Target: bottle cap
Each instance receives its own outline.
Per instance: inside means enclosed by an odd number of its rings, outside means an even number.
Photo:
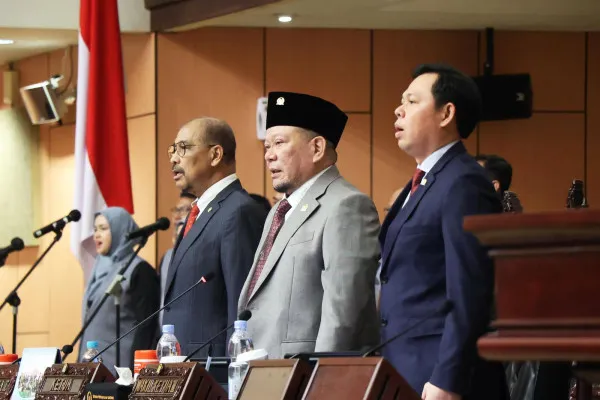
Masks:
[[[163,334],[165,333],[174,334],[174,325],[163,325],[163,329],[162,330]]]
[[[88,349],[97,349],[98,347],[98,342],[96,341],[88,341],[86,344]]]
[[[234,322],[234,329],[239,330],[247,330],[247,321],[242,320],[238,320]]]

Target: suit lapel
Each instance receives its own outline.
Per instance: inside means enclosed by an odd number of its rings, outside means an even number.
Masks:
[[[395,217],[391,218],[387,227],[388,229],[395,224],[393,231],[386,231],[386,236],[389,232],[390,237],[385,238],[386,245],[382,257],[382,270],[385,269],[389,255],[393,248],[397,237],[403,226],[411,217],[424,195],[434,183],[436,179],[436,175],[445,167],[445,165],[457,155],[467,151],[461,141],[450,148],[425,176],[416,190],[411,196],[403,209],[402,206],[406,197],[400,195],[394,207],[400,206]],[[413,182],[409,182],[403,193],[411,188]]]
[[[185,255],[193,243],[197,240],[204,230],[209,222],[221,207],[220,203],[226,199],[232,192],[241,189],[240,180],[236,180],[219,193],[206,207],[199,216],[186,236],[183,238],[183,230],[177,241],[170,266],[169,266],[165,292],[168,294],[170,290],[176,273],[179,266]]]
[[[318,199],[324,194],[329,184],[340,176],[337,167],[333,166],[316,180],[312,186],[294,209],[292,213],[282,227],[274,242],[273,246],[266,261],[260,276],[256,284],[255,288],[248,301],[250,301],[259,290],[277,264],[290,239],[303,224],[320,206]],[[257,267],[254,265],[251,272],[252,275]],[[261,251],[264,244],[264,239],[260,245]]]

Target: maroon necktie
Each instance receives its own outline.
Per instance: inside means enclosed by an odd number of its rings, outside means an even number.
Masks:
[[[425,174],[425,172],[417,168],[413,176],[412,181],[411,194],[413,194],[416,190]]]
[[[192,208],[189,215],[187,222],[185,227],[183,236],[185,237],[195,222],[200,211],[198,205],[197,207],[197,203],[195,203]]]
[[[287,200],[283,198],[280,202],[273,218],[271,226],[258,259],[256,268],[249,287],[246,298],[249,299],[259,278],[278,233],[285,220],[286,213],[290,210],[291,206]]]

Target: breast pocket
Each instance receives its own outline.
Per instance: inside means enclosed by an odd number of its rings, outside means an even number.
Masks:
[[[314,237],[314,231],[310,231],[306,232],[304,231],[302,232],[298,232],[292,237],[288,243],[288,246],[292,246],[312,241]]]

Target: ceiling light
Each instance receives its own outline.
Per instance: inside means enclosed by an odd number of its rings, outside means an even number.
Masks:
[[[293,18],[291,16],[287,15],[282,15],[278,17],[278,21],[281,23],[287,23],[291,22]]]
[[[8,39],[0,39],[0,45],[9,45],[14,43],[14,40]]]

